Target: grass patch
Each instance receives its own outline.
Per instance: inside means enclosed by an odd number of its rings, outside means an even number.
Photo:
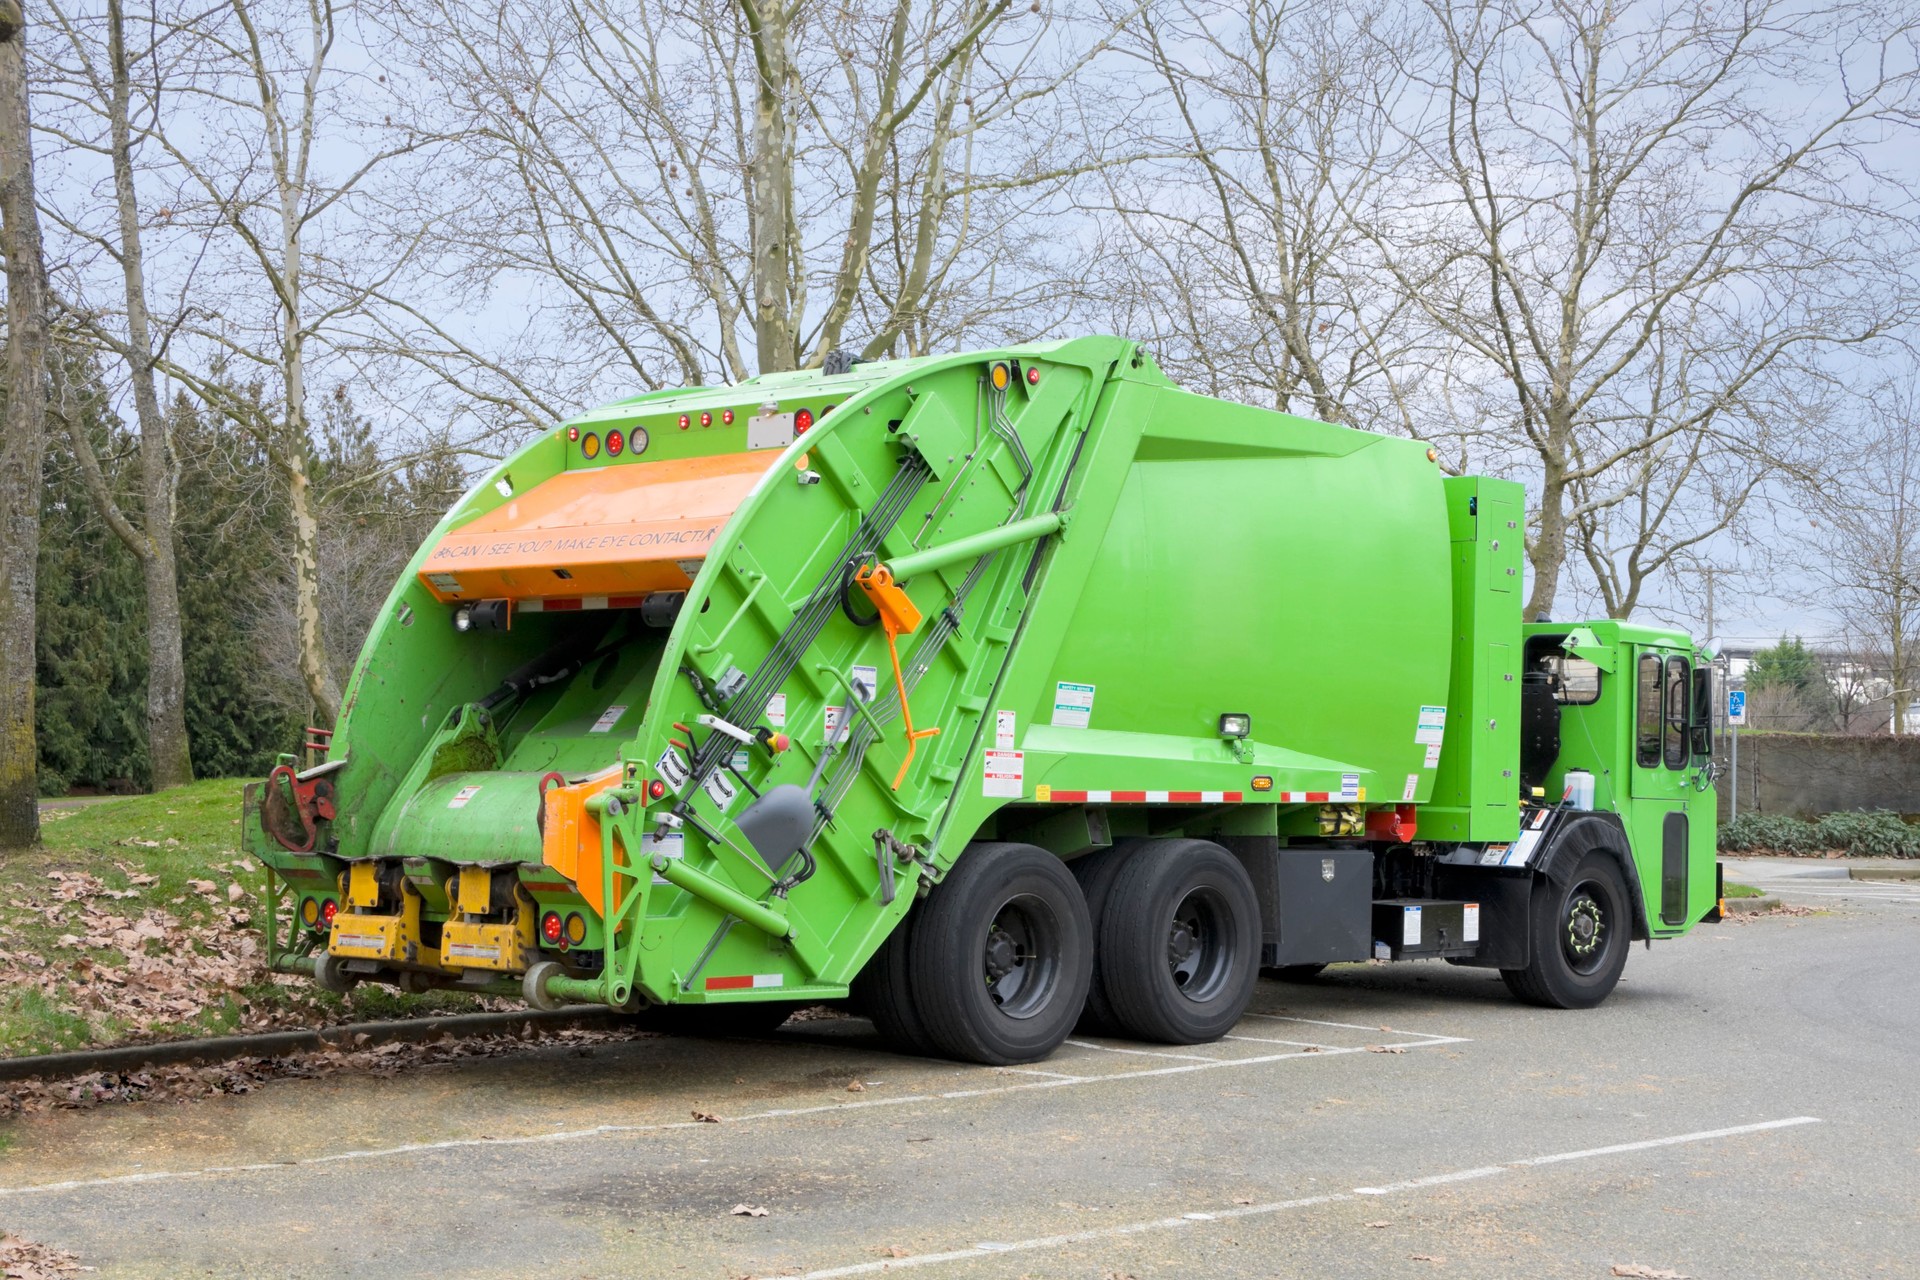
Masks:
[[[0,864],[0,1056],[19,1056],[158,1039],[476,1009],[480,1002],[472,995],[438,992],[412,996],[373,986],[343,997],[321,991],[308,979],[270,976],[264,968],[265,869],[238,848],[242,780],[212,780],[164,792],[43,813],[43,846]]]
[[[1740,899],[1755,898],[1767,896],[1763,891],[1755,887],[1738,883],[1728,882],[1723,885],[1723,897],[1729,899]]]

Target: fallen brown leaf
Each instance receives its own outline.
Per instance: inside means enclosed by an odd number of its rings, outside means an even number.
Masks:
[[[883,1256],[894,1258],[903,1258],[911,1256],[910,1251],[898,1246],[889,1245],[879,1249]]]
[[[229,902],[236,903],[246,896],[246,890],[238,883],[230,883],[227,888],[227,895]]]
[[[11,1280],[53,1280],[95,1270],[79,1263],[78,1254],[10,1233],[0,1234],[0,1274]]]
[[[865,1085],[856,1079],[846,1086],[846,1091],[852,1093],[865,1092]]]
[[[694,1109],[691,1113],[693,1121],[703,1123],[720,1123],[720,1117],[713,1113]]]
[[[1391,1223],[1387,1220],[1373,1220],[1365,1223],[1364,1225],[1369,1228],[1379,1229],[1388,1227]]]
[[[1402,1046],[1371,1045],[1366,1047],[1366,1051],[1371,1053],[1392,1054],[1403,1054],[1407,1052],[1406,1048]]]
[[[762,1206],[754,1206],[743,1203],[738,1203],[729,1211],[731,1215],[738,1216],[761,1217],[769,1216],[769,1210]]]
[[[216,892],[218,886],[212,880],[196,879],[189,879],[187,883],[188,888],[203,895],[211,895]]]

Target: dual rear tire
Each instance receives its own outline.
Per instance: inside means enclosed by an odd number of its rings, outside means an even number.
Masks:
[[[1035,1061],[1049,1054],[1077,1028],[1181,1045],[1217,1039],[1240,1020],[1258,977],[1259,914],[1251,880],[1236,858],[1217,845],[1195,839],[1134,842],[1086,856],[1072,867],[1035,846],[997,842],[973,844],[936,889],[886,941],[854,984],[854,995],[886,1039],[905,1052],[999,1065]]]

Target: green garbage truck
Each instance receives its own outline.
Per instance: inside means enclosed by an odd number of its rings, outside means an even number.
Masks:
[[[1076,1028],[1175,1044],[1218,1038],[1238,1021],[1262,972],[1299,979],[1339,961],[1435,959],[1497,969],[1519,999],[1565,1009],[1596,1005],[1615,987],[1632,942],[1677,936],[1718,913],[1707,656],[1679,631],[1608,620],[1522,623],[1523,489],[1508,480],[1442,474],[1428,445],[1193,394],[1174,385],[1135,342],[1093,337],[950,356],[858,362],[639,396],[590,411],[536,439],[479,481],[423,543],[386,600],[353,670],[340,718],[245,793],[244,842],[272,870],[271,961],[337,991],[365,982],[525,995],[538,1008],[581,1002],[741,1027],[777,1024],[795,1005],[852,998],[902,1050],[997,1064],[1041,1059]]]

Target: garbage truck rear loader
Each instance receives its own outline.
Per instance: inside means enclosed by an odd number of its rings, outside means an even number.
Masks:
[[[1718,910],[1707,736],[1708,665],[1684,635],[1615,621],[1521,625],[1522,489],[1509,481],[1443,475],[1423,445],[1183,392],[1130,341],[1087,338],[946,357],[855,364],[642,396],[589,412],[540,438],[488,474],[425,541],[383,607],[352,675],[339,724],[247,791],[246,842],[273,870],[278,898],[267,927],[275,964],[341,990],[362,981],[522,994],[535,1005],[694,1006],[745,1024],[852,992],[888,1038],[908,1050],[1001,1064],[1043,1058],[1075,1027],[1179,1044],[1219,1037],[1242,1015],[1260,969],[1298,978],[1339,960],[1427,958],[1497,968],[1521,999],[1564,1008],[1597,1004],[1616,984],[1630,941],[1677,935]]]

